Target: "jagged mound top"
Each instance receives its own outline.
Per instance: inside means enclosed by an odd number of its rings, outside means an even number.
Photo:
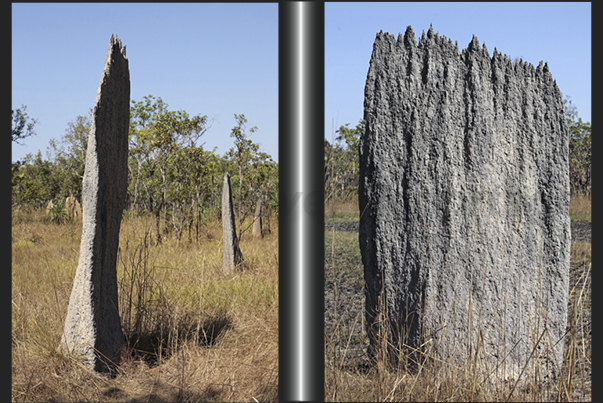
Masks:
[[[492,57],[490,57],[485,41],[481,47],[477,37],[474,33],[471,40],[466,49],[459,50],[458,41],[453,44],[452,39],[448,38],[444,35],[440,36],[439,31],[435,32],[431,24],[426,34],[424,30],[417,44],[417,42],[414,31],[411,25],[407,26],[404,36],[399,32],[397,42],[394,35],[381,31],[376,36],[375,45],[380,41],[390,42],[391,45],[402,47],[407,51],[411,52],[417,49],[432,49],[436,47],[444,48],[445,51],[454,51],[461,58],[466,59],[469,54],[488,57],[491,61],[499,63],[503,62],[516,68],[521,68],[528,70],[536,74],[549,73],[549,67],[547,62],[540,61],[537,67],[528,62],[524,62],[521,58],[514,65],[510,56],[500,53],[495,46]]]
[[[127,59],[126,54],[126,46],[122,44],[121,39],[118,38],[117,34],[112,34],[110,39],[109,46],[109,52],[107,53],[113,53],[118,52],[122,54],[125,59]]]

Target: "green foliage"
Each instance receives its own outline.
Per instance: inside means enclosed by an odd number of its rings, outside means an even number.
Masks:
[[[224,156],[217,155],[216,149],[206,150],[197,142],[212,124],[207,116],[197,115],[193,116],[184,110],[176,111],[169,110],[169,105],[160,98],[149,95],[138,101],[132,101],[130,115],[127,208],[126,218],[149,214],[155,217],[155,241],[159,243],[169,235],[179,239],[187,232],[189,240],[198,239],[204,232],[202,227],[219,215],[223,176],[226,171],[231,171],[234,183],[240,183],[235,195],[243,221],[260,196],[265,197],[268,213],[278,209],[278,166],[269,155],[260,151],[259,145],[247,138],[256,131],[257,127],[247,128],[247,120],[244,115],[234,115],[237,123],[231,134],[235,146]],[[91,110],[87,116],[78,116],[67,124],[65,135],[59,139],[51,139],[48,151],[49,160],[44,160],[39,152],[36,156],[29,154],[21,161],[14,163],[12,167],[13,206],[45,208],[49,200],[62,200],[71,195],[80,201],[86,157],[87,142],[91,124]],[[54,206],[51,218],[53,222],[65,222],[64,207]]]
[[[574,195],[590,195],[591,189],[591,162],[592,130],[590,122],[584,122],[578,116],[577,109],[572,103],[570,98],[566,97],[564,101],[566,105],[566,118],[569,130],[569,164],[571,193]]]
[[[73,221],[69,214],[67,209],[62,201],[60,201],[53,205],[53,206],[48,212],[50,219],[51,223],[59,224],[63,224]]]
[[[35,156],[29,154],[21,161],[12,164],[12,180],[13,204],[16,205],[40,208],[45,206],[48,201],[55,199],[62,200],[71,195],[81,200],[81,189],[84,170],[87,139],[90,128],[90,117],[77,116],[75,120],[68,123],[65,136],[59,140],[51,139],[49,149],[50,159],[44,161],[40,152]]]
[[[45,206],[48,200],[54,199],[54,194],[58,193],[60,186],[55,168],[55,164],[42,158],[41,152],[38,151],[37,155],[27,154],[22,161],[18,161],[12,165],[12,183],[13,205],[19,205],[39,208]]]
[[[348,123],[339,127],[336,131],[337,135],[332,145],[325,139],[325,189],[326,199],[339,196],[342,200],[346,197],[357,192],[358,184],[359,166],[358,162],[359,158],[359,143],[363,128],[363,122],[361,119],[355,128],[350,128]]]
[[[27,107],[23,104],[21,107],[15,110],[11,110],[12,137],[12,141],[18,144],[23,144],[22,141],[26,138],[36,134],[34,130],[35,126],[38,122],[36,119],[31,119],[25,111]]]
[[[87,116],[78,115],[73,121],[68,122],[66,131],[64,136],[60,140],[51,139],[48,151],[55,163],[55,174],[59,183],[60,192],[52,196],[57,197],[64,198],[71,195],[77,199],[81,199],[82,185],[82,181],[84,173],[87,147],[88,137],[91,127],[91,119],[92,109],[90,109]]]
[[[268,200],[269,202],[266,207],[272,208],[274,204],[274,195],[278,188],[278,174],[277,165],[269,154],[259,151],[259,145],[247,138],[259,129],[255,126],[247,130],[248,121],[244,114],[234,115],[236,124],[231,131],[231,136],[234,140],[234,146],[226,153],[227,163],[227,169],[232,173],[231,178],[233,183],[238,183],[238,187],[233,188],[233,203],[236,207],[239,227],[239,238],[248,228],[243,228],[242,224],[248,216],[252,214],[259,199]]]
[[[193,177],[203,156],[203,149],[196,146],[196,141],[208,130],[208,117],[199,115],[191,117],[186,111],[168,111],[168,104],[161,99],[148,95],[139,102],[132,101],[130,132],[130,160],[129,164],[131,180],[130,205],[135,209],[144,208],[156,216],[156,240],[160,243],[169,226],[175,231],[177,239],[181,237],[184,224],[192,219],[194,211],[199,212],[200,194],[199,185],[192,182],[199,182],[200,177]],[[160,228],[161,223],[163,217],[163,234]],[[167,221],[171,218],[171,226]]]

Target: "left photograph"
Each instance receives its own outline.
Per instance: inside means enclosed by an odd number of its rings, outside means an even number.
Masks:
[[[278,401],[278,268],[279,171],[278,158],[278,4],[42,4],[11,4],[12,162],[11,312],[12,400],[20,402],[63,401],[135,402],[142,401]]]

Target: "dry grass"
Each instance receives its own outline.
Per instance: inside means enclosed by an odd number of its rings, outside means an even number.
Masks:
[[[349,197],[343,200],[339,198],[331,199],[325,203],[325,220],[338,222],[345,221],[358,221],[359,217],[358,204],[358,198],[354,196],[355,197]],[[570,200],[569,213],[572,221],[591,221],[591,197],[580,195],[571,195]]]
[[[484,381],[486,373],[477,356],[467,356],[464,362],[452,364],[433,359],[432,352],[427,348],[412,358],[407,345],[398,351],[402,365],[396,368],[390,366],[385,352],[388,346],[385,338],[373,364],[367,364],[366,348],[369,343],[362,325],[364,298],[346,298],[343,289],[351,287],[361,262],[356,233],[341,233],[325,234],[325,270],[340,290],[336,292],[334,305],[341,314],[330,314],[327,320],[331,320],[325,343],[325,401],[587,401],[591,400],[591,316],[591,284],[590,280],[591,258],[591,243],[571,242],[571,274],[568,316],[568,330],[565,337],[564,361],[561,365],[559,375],[556,380],[547,382],[538,381],[538,365],[526,365],[519,379],[509,380]],[[354,200],[324,207],[327,221],[335,212],[335,217],[353,217]],[[534,340],[533,351],[535,355],[542,354],[546,346],[545,337]],[[342,312],[357,312],[355,318],[346,318]],[[360,349],[366,353],[360,357],[351,353]],[[408,366],[409,359],[414,359],[414,369]],[[354,281],[363,283],[361,276]],[[382,327],[388,328],[385,319]]]
[[[572,195],[570,198],[570,205],[569,209],[570,217],[572,221],[591,221],[591,199],[589,196],[579,195]]]
[[[125,219],[122,224],[118,262],[120,313],[129,349],[115,376],[98,375],[57,350],[65,318],[72,283],[79,255],[81,220],[71,224],[51,224],[43,211],[18,212],[12,218],[12,401],[84,401],[127,402],[167,401],[180,402],[215,401],[276,401],[278,392],[278,235],[275,230],[262,239],[244,235],[240,246],[248,267],[245,271],[229,275],[222,274],[222,248],[221,225],[217,222],[207,224],[204,237],[199,243],[166,239],[161,246],[152,246],[146,239],[153,220],[142,218]]]
[[[337,222],[350,222],[359,220],[358,203],[358,197],[349,197],[343,200],[339,198],[332,198],[325,202],[325,221],[330,222],[332,221]]]

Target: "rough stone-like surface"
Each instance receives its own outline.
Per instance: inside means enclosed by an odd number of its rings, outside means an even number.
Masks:
[[[236,232],[234,213],[232,199],[232,193],[229,173],[225,173],[222,195],[222,216],[223,236],[224,252],[223,257],[224,273],[234,273],[235,269],[240,269],[243,262],[243,257],[239,247]]]
[[[540,363],[545,374],[552,360],[562,363],[563,336],[566,328],[570,247],[568,136],[562,96],[546,64],[514,63],[495,49],[492,58],[475,36],[464,51],[431,29],[417,43],[411,26],[402,37],[380,32],[376,36],[365,88],[364,115],[365,128],[360,145],[359,209],[362,213],[359,236],[366,281],[366,320],[369,330],[374,332],[381,290],[393,345],[398,345],[400,330],[404,330],[403,344],[429,351],[442,359],[480,357],[476,362],[491,370],[512,374],[524,365],[536,343],[540,339],[535,355],[550,355]]]
[[[67,196],[65,203],[65,206],[69,215],[71,219],[75,219],[80,217],[81,215],[81,206],[80,204],[75,197],[71,196]]]
[[[51,200],[47,203],[46,210],[46,214],[49,215],[51,210],[54,208],[54,205],[52,200]]]
[[[262,221],[262,204],[263,198],[264,197],[260,196],[257,201],[256,208],[254,214],[254,218],[252,230],[252,235],[258,238],[263,238]]]
[[[97,371],[108,370],[119,361],[125,342],[118,311],[116,264],[121,220],[126,196],[130,90],[128,60],[120,40],[112,35],[110,41],[92,115],[92,123],[87,146],[87,154],[82,188],[83,224],[79,261],[74,281],[61,343],[71,352],[81,355]]]

